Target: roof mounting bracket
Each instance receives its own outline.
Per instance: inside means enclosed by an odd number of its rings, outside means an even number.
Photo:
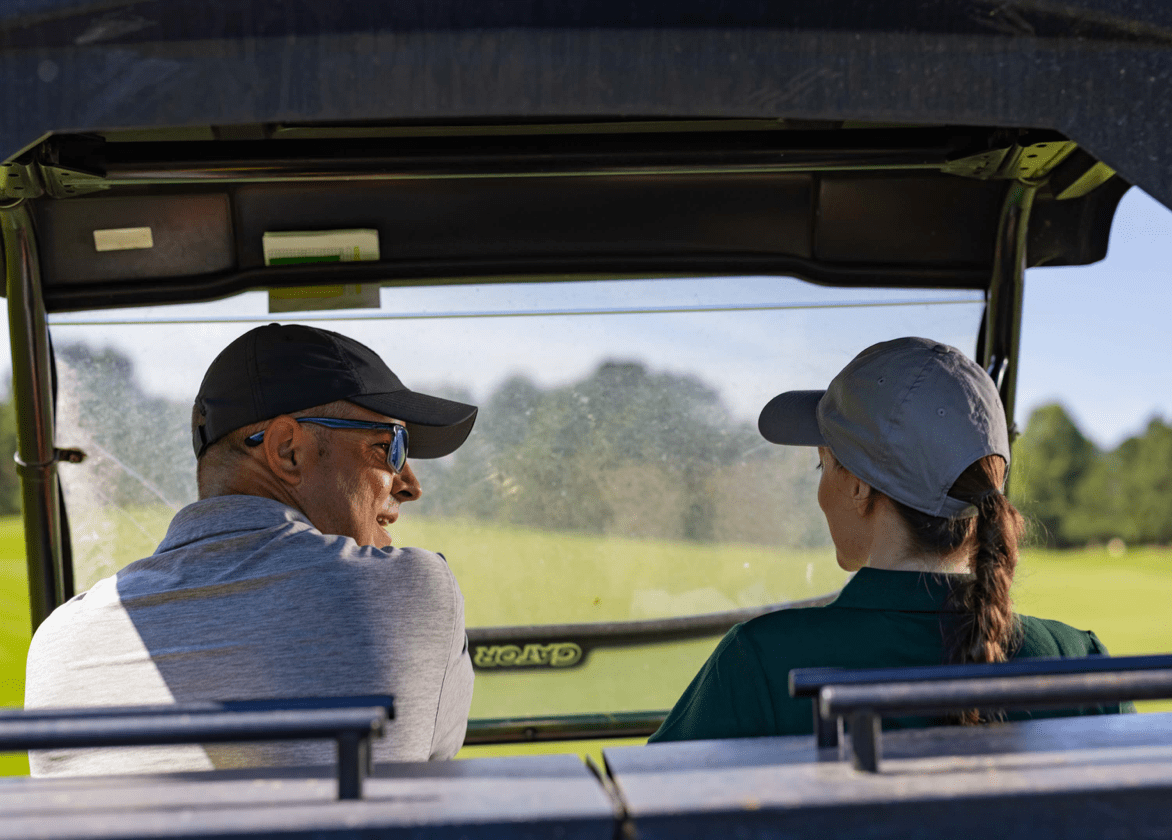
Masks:
[[[63,198],[108,189],[109,185],[103,180],[106,175],[103,152],[106,142],[104,138],[88,135],[67,135],[54,138],[53,142],[42,144],[38,164],[42,172],[46,191],[55,198]]]
[[[1027,183],[1039,184],[1045,180],[1054,168],[1077,149],[1077,144],[1067,141],[1047,141],[1024,146],[1015,146],[1013,150],[1014,154],[1006,158],[999,177],[1015,179]]]
[[[1023,146],[1018,144],[1008,147],[992,149],[973,155],[951,161],[940,170],[958,176],[982,179],[1015,180],[1032,183],[1039,183],[1045,180],[1055,168],[1077,150],[1077,143],[1061,140],[1048,140]]]
[[[0,164],[0,200],[5,204],[15,204],[23,200],[37,197],[43,194],[44,190],[36,165],[31,162],[13,162],[5,164]]]

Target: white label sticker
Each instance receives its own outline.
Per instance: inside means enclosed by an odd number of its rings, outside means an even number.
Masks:
[[[265,266],[358,261],[376,261],[380,259],[378,230],[373,229],[349,229],[343,230],[264,232],[262,239]]]
[[[95,247],[98,252],[141,249],[149,249],[153,247],[153,240],[151,227],[138,227],[134,228],[94,230],[94,239]]]

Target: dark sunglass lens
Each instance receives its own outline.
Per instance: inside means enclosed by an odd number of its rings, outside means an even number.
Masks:
[[[390,449],[388,453],[388,460],[390,465],[396,472],[400,472],[404,466],[407,458],[408,442],[408,435],[406,429],[400,427],[395,429],[394,435]]]

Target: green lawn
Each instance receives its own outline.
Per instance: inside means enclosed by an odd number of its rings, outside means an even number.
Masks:
[[[23,534],[19,517],[0,518],[0,707],[22,706],[25,674],[24,663],[30,637],[30,625]],[[23,754],[0,754],[0,775],[19,775],[28,773],[27,757]]]
[[[620,620],[700,612],[807,597],[841,586],[843,577],[828,551],[779,552],[753,546],[715,546],[575,535],[553,535],[465,522],[415,520],[396,529],[396,543],[431,546],[446,553],[465,593],[469,626],[532,623]],[[1024,554],[1014,591],[1018,609],[1024,613],[1058,619],[1084,629],[1093,629],[1115,655],[1172,651],[1172,623],[1165,606],[1172,583],[1172,548],[1143,548],[1112,558],[1104,549],[1063,552],[1031,550]],[[641,649],[596,651],[584,667],[565,671],[478,675],[474,717],[503,717],[522,714],[666,708],[674,701],[715,643],[713,639]],[[21,705],[29,627],[23,544],[19,519],[0,519],[0,706]],[[28,773],[24,755],[0,755],[0,774]],[[500,754],[502,748],[467,748],[461,755]],[[568,744],[525,747],[526,751],[567,751]],[[1143,704],[1145,710],[1172,710],[1172,703]],[[598,743],[582,743],[568,749],[597,752]]]
[[[1168,609],[1169,595],[1172,591],[1172,547],[1143,547],[1129,550],[1121,557],[1112,557],[1105,548],[1063,551],[1033,549],[1024,553],[1014,585],[1015,607],[1019,613],[1060,620],[1079,628],[1093,630],[1114,656],[1172,652],[1172,617]],[[1136,704],[1142,711],[1172,711],[1172,700]]]

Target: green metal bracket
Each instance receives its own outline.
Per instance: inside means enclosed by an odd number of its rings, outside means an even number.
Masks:
[[[1114,169],[1101,162],[1095,162],[1084,174],[1055,196],[1057,200],[1064,200],[1081,198],[1107,181],[1116,174]]]
[[[14,163],[0,164],[0,199],[6,204],[40,196],[44,191],[34,163],[26,164]]]
[[[1045,141],[1023,146],[1015,145],[1008,148],[994,149],[950,162],[941,169],[946,173],[985,180],[1014,180],[1030,183],[1039,183],[1045,180],[1054,169],[1077,149],[1077,144],[1067,141]]]

